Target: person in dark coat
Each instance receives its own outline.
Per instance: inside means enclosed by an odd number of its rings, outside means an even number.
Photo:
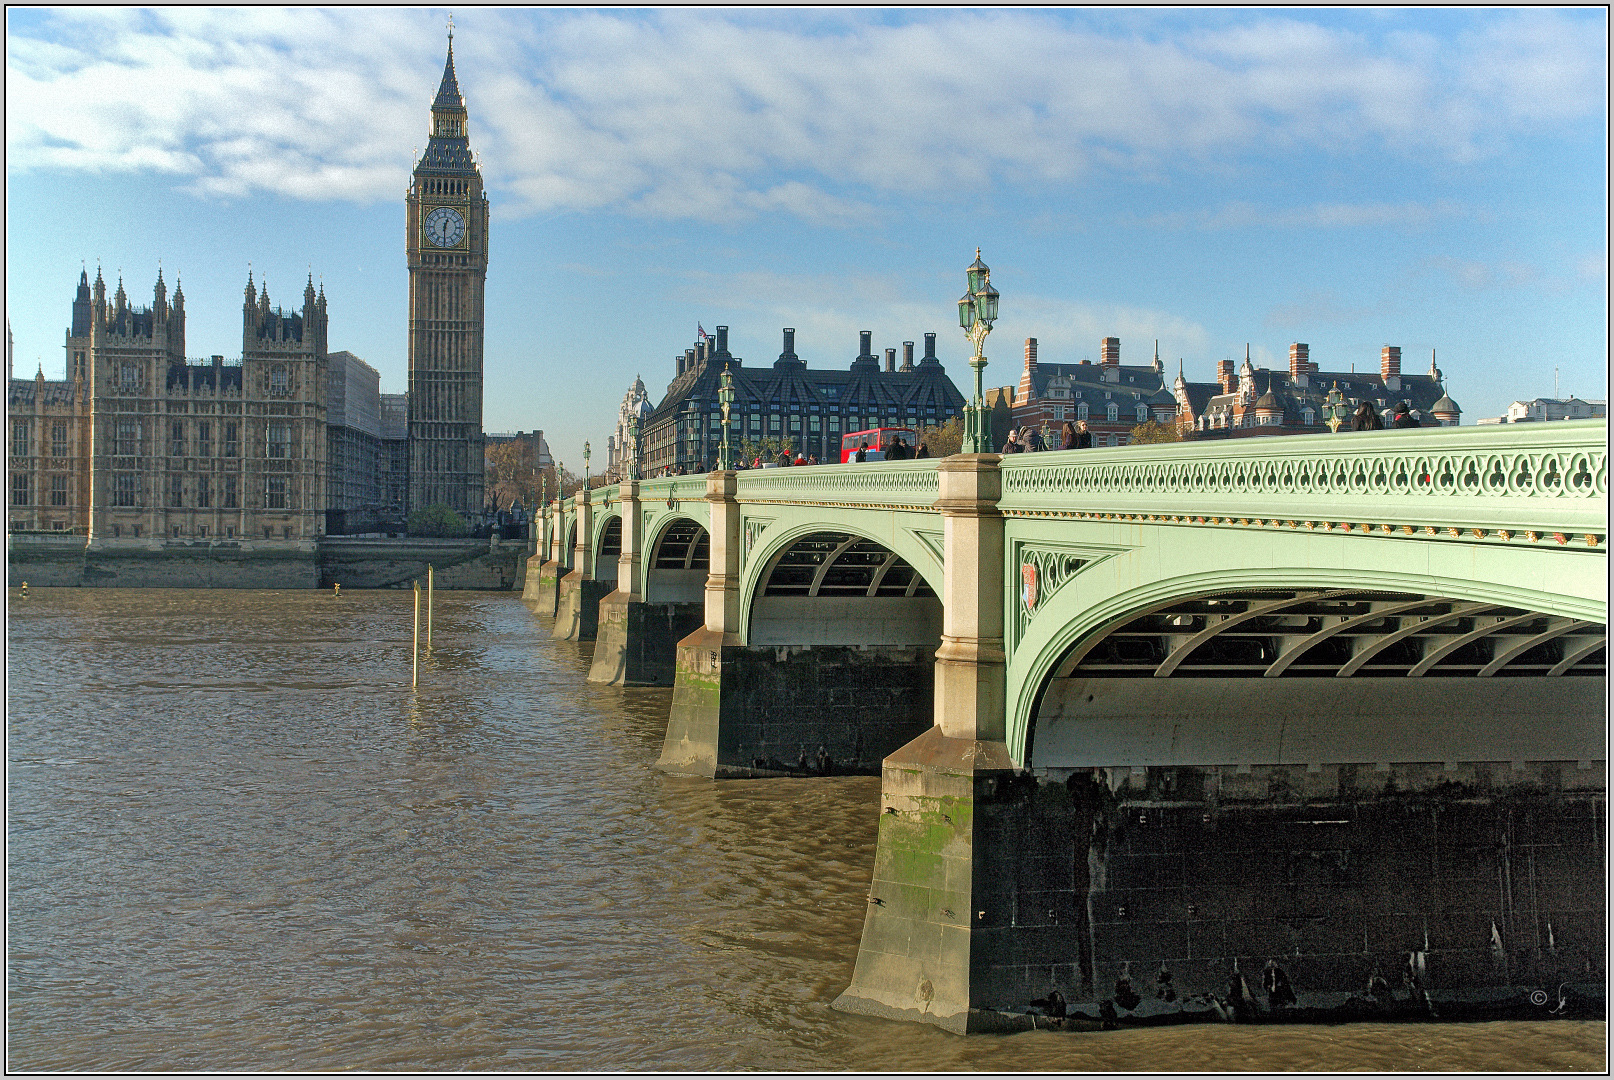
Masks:
[[[1010,429],[1007,439],[1000,452],[1002,454],[1013,454],[1023,452],[1023,448],[1017,438],[1018,433],[1017,429]]]
[[[867,459],[868,444],[865,439],[854,452],[852,460],[856,463],[865,463]]]
[[[1351,417],[1351,430],[1356,431],[1379,430],[1383,428],[1383,423],[1378,413],[1370,401],[1363,400]]]
[[[926,459],[931,456],[925,443],[921,442],[917,447],[914,455],[915,459]]]
[[[1410,401],[1404,400],[1397,405],[1391,422],[1394,428],[1414,428],[1422,426],[1417,418],[1413,415]]]

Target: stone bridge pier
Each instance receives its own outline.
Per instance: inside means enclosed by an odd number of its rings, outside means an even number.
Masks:
[[[940,463],[937,508],[943,517],[946,604],[941,645],[936,653],[932,726],[884,759],[879,837],[868,914],[851,986],[833,1004],[838,1010],[930,1022],[961,1033],[971,1027],[972,1008],[981,996],[971,979],[982,963],[981,939],[989,934],[984,906],[999,907],[993,877],[1006,855],[1000,830],[994,835],[993,811],[1002,794],[1012,790],[1018,774],[1005,740],[1005,671],[1003,597],[1004,520],[997,507],[1002,480],[997,455],[959,455]]]
[[[586,488],[576,496],[576,519],[572,569],[558,582],[556,620],[552,630],[552,639],[590,642],[596,639],[600,601],[615,590],[618,570],[618,547],[621,527],[619,516],[606,520],[602,529],[596,529],[594,500],[600,495]]]
[[[544,511],[542,545],[538,553],[529,560],[522,598],[531,604],[535,613],[554,618],[558,607],[559,583],[569,568],[570,551],[565,542],[563,500],[557,497]]]
[[[695,520],[681,517],[661,526],[646,550],[645,513],[638,480],[620,484],[621,547],[616,576],[616,589],[599,601],[596,644],[588,679],[593,682],[632,686],[669,686],[674,683],[678,642],[704,624],[704,582],[709,568],[707,531]]]
[[[743,577],[742,516],[735,472],[709,476],[710,568],[704,587],[704,620],[698,628],[677,643],[673,704],[659,767],[675,774],[722,777],[875,773],[883,757],[931,724],[935,651],[940,642],[942,602],[916,568],[880,542],[858,533],[823,527],[785,530],[768,551],[754,554],[751,578]]]

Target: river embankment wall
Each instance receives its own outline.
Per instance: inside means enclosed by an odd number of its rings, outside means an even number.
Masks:
[[[312,589],[341,585],[346,588],[409,588],[416,579],[424,582],[430,565],[437,588],[456,590],[521,590],[524,580],[528,545],[522,541],[408,538],[404,539],[329,537],[309,541],[89,540],[81,536],[15,535],[8,537],[8,586],[57,587]]]

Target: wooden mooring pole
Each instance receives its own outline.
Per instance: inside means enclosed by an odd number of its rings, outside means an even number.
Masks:
[[[413,583],[414,599],[414,611],[412,657],[412,689],[418,686],[419,635],[420,623],[420,589],[418,579]]]
[[[434,595],[434,569],[430,563],[428,569],[427,612],[427,650],[431,651],[433,639],[432,630],[433,625]]]

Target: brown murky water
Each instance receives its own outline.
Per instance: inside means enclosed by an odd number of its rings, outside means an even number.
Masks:
[[[1604,1023],[1295,1027],[1213,1027],[1089,1034],[1037,1032],[968,1038],[829,1010],[851,976],[873,860],[879,786],[877,778],[706,782],[672,779],[655,772],[670,694],[596,687],[584,681],[590,646],[549,642],[545,626],[511,594],[439,593],[433,654],[422,666],[420,691],[408,689],[410,594],[97,590],[11,590],[8,625],[9,1065],[12,1069],[146,1069],[1389,1070],[1602,1070]]]

